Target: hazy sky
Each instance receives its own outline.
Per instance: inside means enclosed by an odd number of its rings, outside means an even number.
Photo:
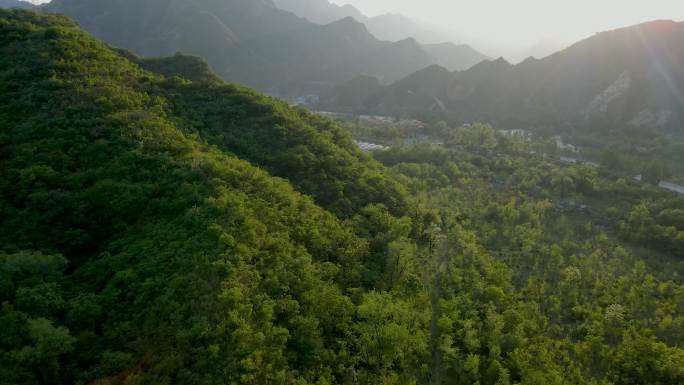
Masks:
[[[559,41],[572,41],[589,36],[596,32],[658,19],[684,20],[684,0],[467,0],[331,0],[339,4],[351,3],[369,16],[385,13],[399,13],[453,29],[482,40],[519,46],[532,45],[544,40]]]

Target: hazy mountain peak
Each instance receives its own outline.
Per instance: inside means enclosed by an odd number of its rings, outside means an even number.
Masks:
[[[365,26],[364,24],[353,17],[351,16],[347,16],[340,19],[330,23],[327,25],[344,25]]]
[[[500,70],[503,69],[514,68],[515,66],[510,63],[503,57],[498,58],[493,60],[485,60],[477,64],[471,68],[471,70],[482,71]]]
[[[647,33],[655,35],[668,33],[676,30],[684,26],[684,22],[678,22],[671,20],[654,20],[635,25],[608,30],[596,33],[595,35],[579,42],[580,44],[584,41],[590,41],[597,37],[639,33]]]
[[[675,28],[683,22],[677,22],[673,20],[655,20],[647,22],[637,25],[637,28],[645,28],[649,29],[662,30],[663,28],[667,29],[671,29]]]
[[[420,46],[420,44],[416,39],[412,37],[409,37],[398,41],[397,44],[407,45],[411,45]]]
[[[275,4],[278,8],[292,12],[314,23],[323,24],[327,24],[345,17],[350,16],[360,21],[364,21],[368,18],[353,6],[348,4],[340,6],[332,3],[327,0],[274,0]]]
[[[429,44],[428,45],[436,47],[447,48],[466,47],[470,47],[466,44],[458,44],[451,42],[443,42],[439,43]]]
[[[348,16],[341,19],[328,24],[322,27],[327,30],[336,32],[343,35],[354,34],[358,36],[371,37],[371,35],[366,26],[361,22],[350,16]]]
[[[437,75],[451,74],[451,71],[450,71],[446,68],[442,66],[437,64],[433,64],[421,70],[416,72],[416,74],[421,75],[426,75],[431,74],[429,75],[439,74]]]
[[[444,42],[446,43],[428,44],[423,46],[425,50],[431,54],[436,64],[438,64],[452,71],[467,69],[485,60],[489,60],[489,58],[474,49],[468,45],[464,44],[460,44],[458,45],[451,42]]]
[[[413,89],[421,87],[431,87],[438,83],[445,84],[444,80],[452,77],[452,72],[445,68],[436,64],[434,64],[420,70],[396,83],[397,86],[406,87]]]
[[[27,9],[31,9],[36,7],[35,5],[29,2],[20,0],[0,0],[0,8],[14,8]]]
[[[390,19],[399,20],[412,21],[412,19],[401,14],[392,12],[388,12],[388,13],[381,14],[374,17],[376,19]]]

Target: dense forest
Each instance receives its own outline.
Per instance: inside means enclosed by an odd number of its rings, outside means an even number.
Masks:
[[[198,58],[186,55],[148,60],[109,46],[86,34],[64,16],[0,10],[0,326],[0,384],[206,384],[359,385],[363,384],[596,385],[684,384],[684,198],[621,174],[607,162],[598,168],[558,163],[555,144],[544,138],[505,134],[485,124],[430,127],[434,142],[402,145],[368,155],[358,149],[349,130],[334,121],[242,87],[224,83]]]

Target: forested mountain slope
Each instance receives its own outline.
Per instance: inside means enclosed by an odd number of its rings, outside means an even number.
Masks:
[[[679,130],[684,118],[684,48],[681,43],[684,38],[684,23],[658,21],[598,34],[565,50],[541,60],[529,59],[518,65],[511,65],[502,59],[482,63],[466,71],[451,73],[442,72],[438,81],[421,82],[424,72],[416,73],[368,97],[365,101],[363,111],[390,115],[405,114],[435,120],[443,119],[456,123],[485,121],[509,128],[545,127],[561,132],[578,128],[589,128],[604,133],[634,130],[644,133],[660,130]]]
[[[144,71],[117,52],[85,34],[64,17],[0,11],[0,275],[0,324],[0,377],[3,383],[24,384],[90,383],[96,379],[109,383],[313,383],[344,375],[346,369],[344,324],[352,317],[353,305],[341,289],[359,284],[368,242],[357,237],[349,226],[293,189],[288,181],[276,178],[233,154],[277,171],[330,207],[341,211],[367,204],[365,190],[400,199],[392,189],[384,193],[379,167],[353,147],[350,139],[334,125],[254,92],[217,82],[192,83],[178,78],[163,78]],[[221,96],[220,104],[199,106]],[[194,110],[178,114],[181,104]]]
[[[125,49],[118,49],[119,53],[142,68],[151,72],[168,77],[173,77],[175,76],[195,82],[219,82],[220,78],[216,75],[205,60],[196,56],[186,55],[179,53],[170,57],[157,57],[147,58],[141,57]]]
[[[123,53],[145,69],[166,75],[174,75],[201,81],[193,83],[181,83],[168,79],[150,86],[144,90],[151,95],[166,99],[166,110],[173,115],[176,124],[187,132],[201,136],[203,140],[269,171],[275,175],[287,179],[303,193],[313,196],[319,204],[342,217],[347,217],[368,204],[380,203],[396,214],[406,210],[406,204],[400,185],[384,176],[379,165],[358,149],[347,133],[330,121],[301,109],[290,108],[286,103],[244,88],[222,83],[208,69],[201,59],[181,55],[159,59],[143,59]]]

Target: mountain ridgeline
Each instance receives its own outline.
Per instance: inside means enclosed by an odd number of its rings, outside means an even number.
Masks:
[[[578,43],[565,50],[540,60],[531,58],[517,65],[512,65],[501,59],[481,63],[465,71],[453,72],[431,66],[389,86],[382,87],[369,94],[358,94],[361,100],[352,105],[337,107],[359,112],[418,117],[427,120],[446,120],[453,123],[484,121],[508,128],[544,127],[559,133],[585,128],[605,133],[636,131],[647,134],[659,130],[680,130],[684,121],[684,45],[684,24],[667,21],[656,21],[632,27],[601,33]],[[327,108],[336,104],[334,91],[322,103]],[[338,91],[343,94],[349,93],[349,85],[341,85]]]
[[[488,58],[487,56],[477,51],[467,44],[455,44],[462,38],[456,38],[453,33],[441,32],[439,28],[416,21],[399,14],[385,14],[372,17],[367,17],[354,7],[348,4],[344,5],[336,5],[327,0],[273,0],[276,6],[318,24],[327,24],[347,17],[351,17],[364,24],[372,35],[381,40],[398,41],[413,38],[422,44],[425,50],[433,56],[434,62],[451,70],[464,70]]]
[[[35,5],[26,1],[18,0],[0,0],[0,8],[19,9],[35,9],[36,7]]]
[[[206,59],[219,76],[225,79],[285,97],[314,94],[360,75],[376,76],[386,85],[431,64],[440,63],[463,69],[475,64],[485,58],[473,50],[460,47],[440,50],[437,57],[410,37],[397,42],[377,40],[360,22],[348,17],[323,25],[315,24],[294,14],[276,7],[271,0],[193,0],[189,1],[147,0],[138,1],[126,0],[55,0],[44,7],[47,11],[65,14],[76,20],[85,30],[115,46],[128,49],[141,56],[168,56],[179,52],[201,56]],[[126,28],[120,28],[125,21]]]

